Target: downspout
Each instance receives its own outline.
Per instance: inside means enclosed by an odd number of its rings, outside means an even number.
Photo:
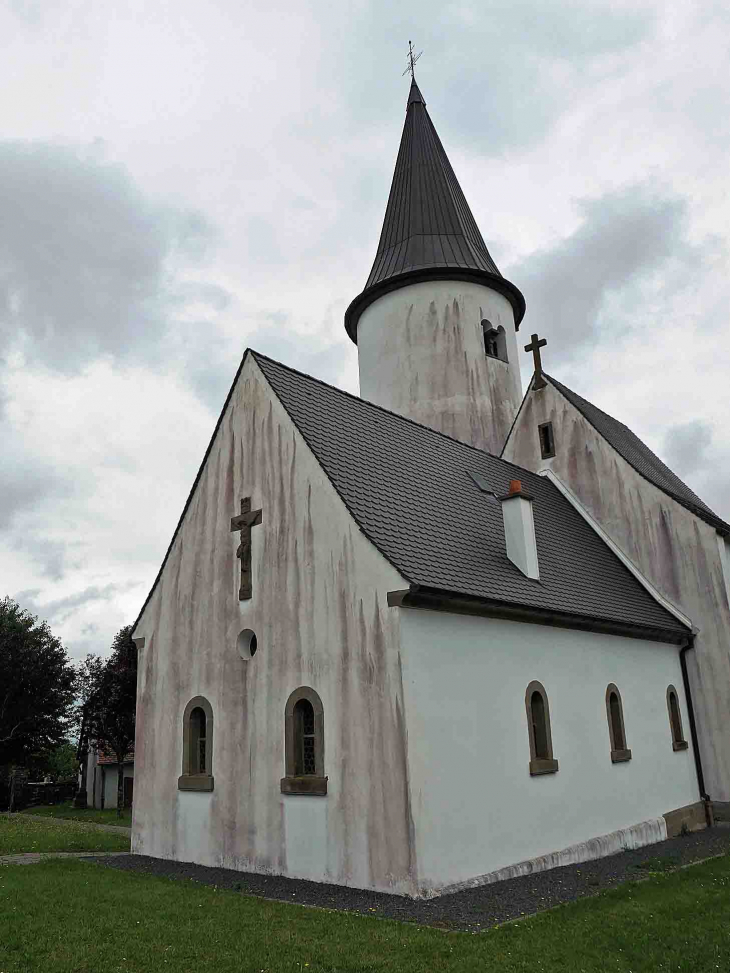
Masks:
[[[687,667],[686,654],[690,649],[694,649],[694,636],[690,636],[686,645],[681,648],[679,655],[688,714],[698,786],[704,806],[707,826],[712,828],[714,820],[711,800],[705,789],[705,784],[697,733],[695,717],[690,684]]]

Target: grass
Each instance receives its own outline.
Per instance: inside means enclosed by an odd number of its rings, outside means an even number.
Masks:
[[[105,824],[131,828],[131,809],[123,810],[122,817],[118,819],[116,808],[111,809],[97,810],[92,808],[82,809],[74,808],[71,802],[63,804],[33,807],[23,813],[47,817],[81,821],[88,823]]]
[[[670,871],[679,865],[679,860],[677,856],[668,856],[649,858],[634,866],[638,869],[650,872],[663,872]]]
[[[126,835],[87,827],[81,824],[61,822],[50,819],[37,818],[24,814],[0,814],[0,855],[19,854],[29,852],[74,851],[129,851],[130,840]]]
[[[10,866],[0,869],[0,969],[5,973],[94,973],[99,970],[153,973],[164,970],[197,973],[395,973],[488,973],[493,970],[502,973],[604,973],[653,973],[680,970],[684,973],[705,973],[730,969],[730,855],[689,868],[621,886],[597,896],[477,935],[441,931],[360,915],[334,912],[262,900],[212,888],[70,860],[51,860],[34,866]]]

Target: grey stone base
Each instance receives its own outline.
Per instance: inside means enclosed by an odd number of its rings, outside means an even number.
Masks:
[[[730,822],[730,802],[722,802],[714,801],[712,803],[715,821],[718,822]]]

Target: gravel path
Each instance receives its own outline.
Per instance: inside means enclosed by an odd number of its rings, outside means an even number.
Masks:
[[[21,865],[36,864],[43,860],[51,858],[81,858],[85,859],[97,857],[112,858],[119,855],[128,855],[128,852],[58,852],[36,853],[24,853],[12,855],[0,856],[0,867],[8,865]]]
[[[262,897],[330,909],[351,911],[444,928],[478,932],[500,923],[535,913],[559,904],[595,894],[621,882],[643,878],[652,870],[640,865],[653,861],[660,871],[730,852],[730,823],[717,827],[593,861],[558,868],[426,900],[413,900],[405,897],[277,876],[269,876],[134,855],[98,856],[96,862],[120,869],[192,881]]]
[[[124,834],[130,837],[132,828],[128,827],[102,824],[97,822],[85,821],[73,818],[63,818],[50,815],[45,815],[33,814],[32,811],[23,811],[18,813],[35,820],[48,821],[62,825],[66,825],[71,826],[76,825],[93,830],[103,831]]]

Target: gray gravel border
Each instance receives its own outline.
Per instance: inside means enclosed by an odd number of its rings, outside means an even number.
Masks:
[[[454,930],[480,932],[501,923],[536,913],[563,903],[594,895],[622,882],[646,877],[653,870],[644,863],[655,863],[658,870],[666,870],[730,852],[730,824],[723,823],[713,828],[674,838],[636,850],[623,852],[597,860],[557,868],[427,900],[415,900],[400,896],[277,876],[264,875],[166,860],[139,855],[98,856],[88,860],[114,868],[194,882],[265,898],[334,910],[349,911]]]

